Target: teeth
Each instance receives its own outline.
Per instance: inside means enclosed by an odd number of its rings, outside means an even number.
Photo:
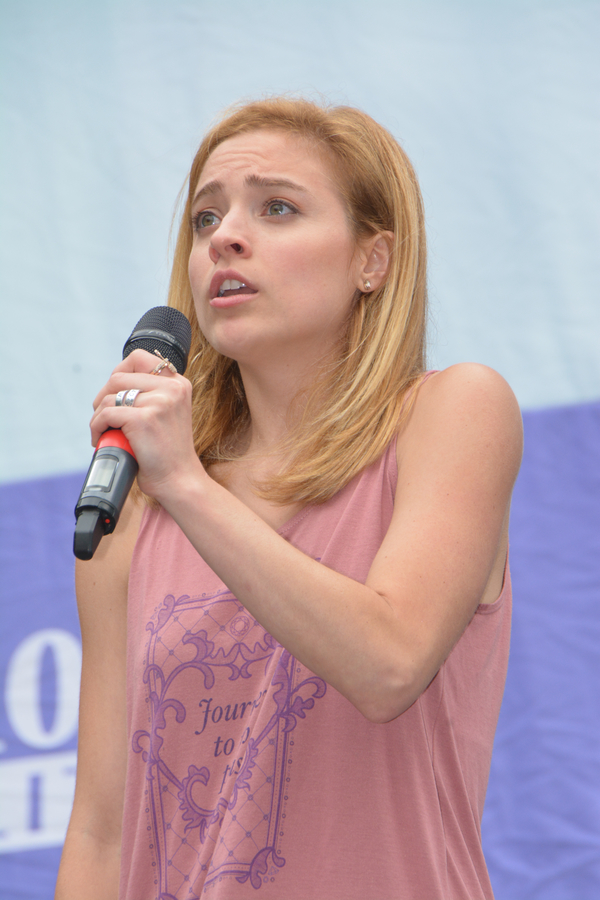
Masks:
[[[224,292],[228,290],[236,290],[246,286],[244,283],[239,281],[235,279],[226,279],[222,284],[218,294],[218,296],[223,296]]]

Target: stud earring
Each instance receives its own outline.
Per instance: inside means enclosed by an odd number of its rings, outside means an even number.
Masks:
[[[369,291],[371,287],[371,285],[369,280],[366,280],[364,284],[364,291]]]

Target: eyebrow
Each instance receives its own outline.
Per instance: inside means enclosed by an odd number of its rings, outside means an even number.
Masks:
[[[306,188],[290,180],[281,178],[268,178],[254,174],[245,177],[245,184],[250,187],[269,188],[277,188],[290,189],[304,193],[308,192]],[[193,199],[192,204],[195,204],[198,200],[207,195],[211,195],[219,192],[224,189],[223,183],[218,180],[213,180],[202,187],[196,194]]]

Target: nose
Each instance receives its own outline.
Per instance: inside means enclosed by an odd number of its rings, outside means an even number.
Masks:
[[[249,239],[243,226],[238,217],[229,214],[224,217],[212,236],[209,247],[209,255],[213,263],[217,262],[219,258],[228,256],[239,257],[248,257],[251,251]]]

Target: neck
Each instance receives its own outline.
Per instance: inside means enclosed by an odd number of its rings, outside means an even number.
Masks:
[[[310,384],[310,379],[306,377],[302,378],[296,367],[289,367],[284,364],[275,372],[256,371],[240,365],[240,370],[250,414],[251,423],[246,452],[250,455],[266,455],[274,453],[280,448],[291,430],[298,422],[304,409],[303,394],[303,387]]]
[[[250,414],[250,426],[243,443],[238,449],[246,457],[270,457],[275,461],[285,450],[285,443],[291,431],[297,426],[303,415],[310,390],[338,348],[316,346],[308,348],[281,348],[277,354],[264,354],[260,359],[248,358],[237,360]]]

